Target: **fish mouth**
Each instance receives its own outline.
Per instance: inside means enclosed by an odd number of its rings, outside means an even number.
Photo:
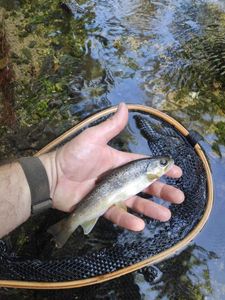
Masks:
[[[165,165],[165,172],[168,172],[174,165],[174,160],[172,158],[168,158],[168,163],[166,167]]]

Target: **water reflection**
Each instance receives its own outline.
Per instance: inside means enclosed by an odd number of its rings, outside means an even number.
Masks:
[[[178,256],[171,259],[165,261],[157,265],[162,274],[159,280],[151,287],[151,291],[156,295],[155,299],[188,299],[192,300],[197,299],[203,299],[207,296],[209,296],[213,293],[211,282],[210,274],[208,265],[210,260],[214,259],[218,259],[217,255],[213,252],[208,252],[203,248],[197,245],[192,244]]]

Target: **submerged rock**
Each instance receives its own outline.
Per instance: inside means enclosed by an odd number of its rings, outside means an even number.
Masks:
[[[78,12],[79,15],[79,13],[83,13],[86,11],[82,8],[81,8],[79,4],[74,0],[69,0],[71,1],[65,1],[60,3],[61,8],[68,13],[71,14],[76,17]]]

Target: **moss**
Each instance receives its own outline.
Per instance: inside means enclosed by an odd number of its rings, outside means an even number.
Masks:
[[[139,69],[139,65],[137,64],[133,58],[128,58],[127,63],[127,64],[129,67],[130,68],[135,71]]]
[[[215,142],[214,140],[213,146],[213,150],[222,157],[222,155],[220,149],[220,145],[225,145],[225,122],[224,122],[221,121],[216,124],[215,132],[217,136],[217,138]]]

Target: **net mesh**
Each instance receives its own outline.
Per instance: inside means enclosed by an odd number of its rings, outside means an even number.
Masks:
[[[150,155],[164,155],[172,157],[177,165],[181,167],[183,171],[182,178],[176,179],[166,177],[162,180],[181,189],[185,195],[185,200],[181,205],[170,204],[169,207],[172,213],[171,219],[167,222],[163,223],[144,216],[140,216],[146,221],[146,227],[141,233],[135,233],[116,227],[104,219],[100,219],[90,236],[85,236],[78,229],[63,249],[56,250],[46,232],[46,228],[63,216],[51,211],[39,218],[38,227],[35,220],[19,229],[11,237],[0,241],[0,280],[13,280],[55,282],[85,279],[113,272],[140,262],[161,252],[173,246],[185,237],[198,223],[204,212],[207,200],[207,187],[206,174],[202,163],[188,139],[181,135],[176,128],[159,118],[149,114],[133,113],[132,118],[137,133],[149,147],[148,151]],[[154,201],[161,203],[159,199],[152,197]],[[113,144],[121,145],[114,141]],[[18,238],[18,231],[21,238]]]

